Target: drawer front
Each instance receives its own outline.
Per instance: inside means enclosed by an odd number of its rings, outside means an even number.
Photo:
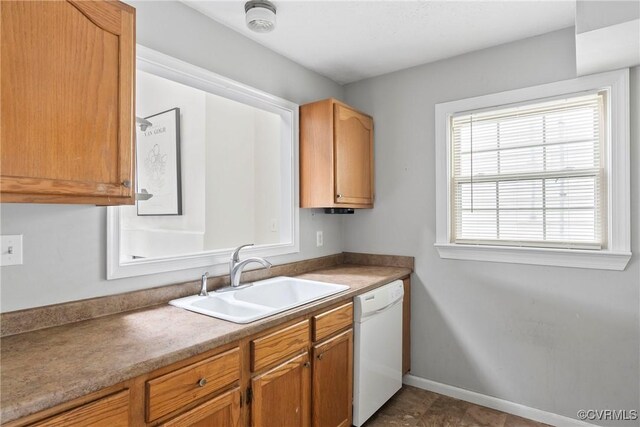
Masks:
[[[81,406],[35,424],[32,426],[45,427],[84,427],[88,426],[105,427],[125,427],[129,425],[129,390],[127,389]]]
[[[261,369],[281,360],[290,355],[296,353],[305,348],[309,345],[309,321],[305,320],[268,335],[251,341],[251,368],[253,372]]]
[[[313,340],[318,341],[327,337],[342,329],[352,325],[353,323],[353,302],[348,303],[313,317]]]
[[[147,382],[147,423],[155,420],[239,380],[240,374],[240,358],[238,347],[228,351],[182,368],[154,379]]]
[[[202,404],[183,414],[163,424],[162,427],[202,427],[206,426],[227,427],[236,427],[240,425],[241,406],[240,401],[242,397],[239,388],[235,388]]]

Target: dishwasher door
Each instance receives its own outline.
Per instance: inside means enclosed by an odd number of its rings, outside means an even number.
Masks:
[[[355,305],[354,350],[354,389],[353,422],[354,426],[360,426],[369,418],[391,397],[402,387],[402,311],[403,289],[402,281],[396,281],[368,293],[358,296],[354,299]]]

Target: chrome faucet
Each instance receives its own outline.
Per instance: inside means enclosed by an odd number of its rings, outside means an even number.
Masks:
[[[199,296],[208,296],[207,290],[207,286],[208,272],[205,272],[201,277],[201,288],[199,294]]]
[[[240,281],[242,272],[245,266],[251,263],[257,263],[262,264],[265,268],[269,269],[272,265],[270,262],[262,258],[256,257],[251,257],[244,260],[240,262],[239,254],[240,250],[245,247],[253,246],[253,244],[245,244],[235,249],[232,255],[229,263],[230,277],[230,289],[236,289],[240,287]]]

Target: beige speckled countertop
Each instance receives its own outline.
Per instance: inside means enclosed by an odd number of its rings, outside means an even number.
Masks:
[[[269,328],[280,322],[304,315],[408,275],[412,270],[404,267],[389,267],[341,265],[300,275],[301,278],[349,285],[351,290],[248,324],[236,324],[166,305],[162,305],[5,337],[0,340],[1,371],[0,376],[0,421],[5,422],[25,416],[129,379]]]

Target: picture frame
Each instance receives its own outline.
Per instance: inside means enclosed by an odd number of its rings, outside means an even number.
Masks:
[[[143,118],[151,123],[139,127],[137,133],[137,146],[136,167],[138,193],[149,195],[143,199],[138,199],[136,203],[138,216],[159,216],[182,215],[181,169],[180,156],[180,108],[177,107]]]

